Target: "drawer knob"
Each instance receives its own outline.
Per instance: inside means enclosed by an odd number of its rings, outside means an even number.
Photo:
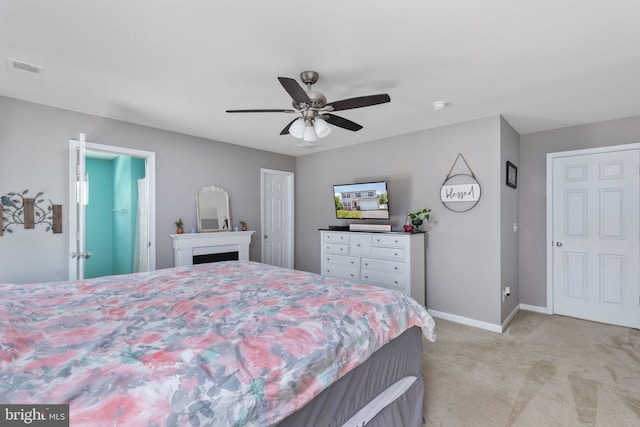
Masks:
[[[368,266],[369,265],[368,262],[365,262],[365,266]]]
[[[354,261],[351,261],[351,264],[354,264]]]
[[[365,279],[368,279],[368,276],[365,275]]]
[[[395,270],[399,270],[398,269],[397,265],[396,267],[394,267]]]
[[[358,244],[356,245],[359,247],[362,245]]]
[[[394,256],[398,256],[398,253],[394,253]]]
[[[398,281],[394,281],[395,284],[398,284]]]
[[[349,275],[352,277],[354,277],[354,274],[352,273]]]

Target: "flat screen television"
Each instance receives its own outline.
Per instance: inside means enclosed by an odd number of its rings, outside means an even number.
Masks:
[[[389,200],[386,181],[334,185],[333,188],[336,218],[341,219],[389,219]]]

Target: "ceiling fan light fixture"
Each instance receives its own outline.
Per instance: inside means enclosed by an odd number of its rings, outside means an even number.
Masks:
[[[310,142],[314,142],[318,140],[318,135],[317,135],[313,125],[311,124],[310,124],[306,126],[305,127],[304,133],[302,139],[305,141]]]
[[[314,128],[315,132],[319,138],[323,138],[330,134],[331,133],[331,129],[327,122],[323,119],[318,117],[314,119]]]
[[[296,120],[293,123],[289,128],[289,134],[296,138],[302,138],[305,131],[305,120],[301,117]]]

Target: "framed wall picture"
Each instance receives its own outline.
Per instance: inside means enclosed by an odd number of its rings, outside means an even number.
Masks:
[[[513,188],[517,188],[517,168],[514,164],[507,160],[506,165],[506,185]]]

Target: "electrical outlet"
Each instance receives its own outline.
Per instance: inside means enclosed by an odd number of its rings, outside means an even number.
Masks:
[[[504,302],[506,298],[507,297],[511,295],[510,287],[504,287],[502,291],[502,301]]]

